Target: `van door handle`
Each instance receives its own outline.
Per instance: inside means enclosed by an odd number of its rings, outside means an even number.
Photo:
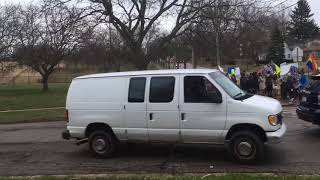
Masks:
[[[181,120],[184,121],[185,121],[185,114],[187,113],[181,113]]]
[[[153,113],[149,113],[149,120],[153,120]]]

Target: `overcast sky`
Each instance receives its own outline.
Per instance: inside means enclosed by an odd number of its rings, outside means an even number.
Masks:
[[[314,13],[314,15],[313,17],[319,26],[320,26],[320,0],[306,0],[308,1],[310,6],[311,6],[312,13]],[[30,2],[34,2],[34,3],[38,0],[0,0],[0,4],[9,3],[18,3],[25,4]],[[284,4],[285,7],[289,7],[288,6],[293,4],[297,2],[297,0],[287,0],[286,4]],[[282,0],[273,0],[275,5],[276,5],[280,3],[284,1]],[[281,10],[281,7],[277,7],[280,8]],[[269,1],[271,0],[267,0]],[[293,6],[292,8],[294,8]],[[166,22],[165,24],[167,24]]]

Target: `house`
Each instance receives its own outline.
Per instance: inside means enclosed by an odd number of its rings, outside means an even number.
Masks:
[[[284,43],[285,55],[285,60],[291,62],[289,61],[296,62],[301,62],[303,59],[304,54],[304,50],[300,47],[302,46],[296,45],[290,45],[290,46],[286,43]]]
[[[285,59],[287,62],[300,62],[305,61],[308,59],[310,51],[311,52],[312,52],[316,59],[316,60],[320,60],[320,38],[313,40],[306,43],[302,45],[303,44],[292,44],[288,45],[287,43],[284,43],[284,47]],[[267,61],[267,53],[265,52],[263,52],[258,55],[258,59],[260,62],[264,62]]]
[[[259,54],[258,55],[258,61],[261,62],[265,62],[267,58],[267,53],[261,53]]]
[[[309,53],[312,52],[313,52],[313,54],[317,60],[320,60],[320,40],[318,39],[319,40],[314,40],[307,43],[306,44],[305,48],[304,49],[303,48],[304,52],[305,55],[303,59],[305,60],[308,59]]]

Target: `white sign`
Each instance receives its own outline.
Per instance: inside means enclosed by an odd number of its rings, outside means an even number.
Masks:
[[[235,76],[240,76],[240,69],[241,68],[237,67],[235,69]]]
[[[280,75],[283,76],[289,73],[290,71],[291,66],[294,66],[298,68],[298,63],[292,63],[288,64],[281,64],[280,66],[281,70]]]

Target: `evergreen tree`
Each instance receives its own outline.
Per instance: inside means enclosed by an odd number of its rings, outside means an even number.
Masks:
[[[288,32],[289,40],[295,42],[304,43],[308,40],[314,37],[318,34],[319,30],[319,29],[314,20],[310,18],[315,14],[311,14],[311,10],[307,0],[298,0],[297,5],[290,15],[291,19],[289,23]]]
[[[271,35],[271,44],[268,51],[267,59],[269,62],[273,62],[279,65],[285,61],[284,48],[284,38],[282,34],[282,33],[278,27],[277,28],[276,26]]]

